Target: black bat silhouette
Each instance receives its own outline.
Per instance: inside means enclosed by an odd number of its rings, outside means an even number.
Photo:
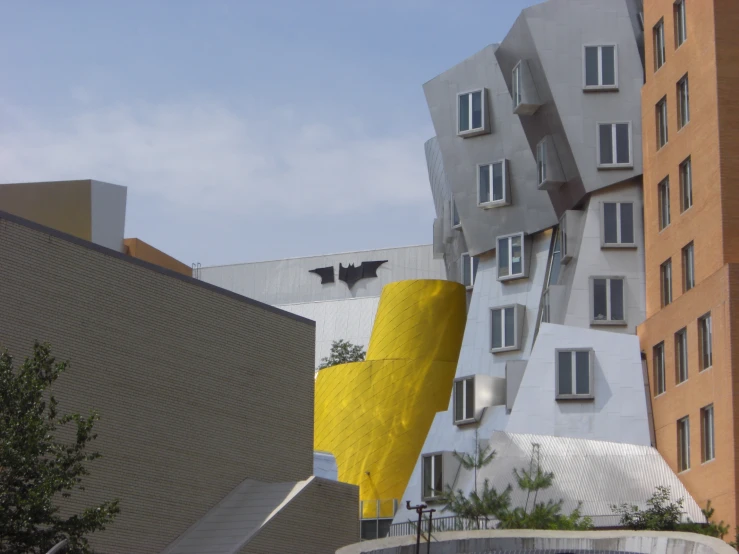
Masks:
[[[387,259],[382,261],[373,261],[363,262],[360,266],[356,267],[352,263],[345,267],[340,263],[339,270],[339,279],[347,283],[348,287],[351,289],[356,282],[362,279],[372,277],[377,277],[377,270],[382,264],[387,263]]]
[[[321,277],[321,284],[334,283],[334,269],[332,265],[328,267],[318,268],[310,270],[308,271],[316,274]]]

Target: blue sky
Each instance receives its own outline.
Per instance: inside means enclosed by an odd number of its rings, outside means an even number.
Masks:
[[[126,236],[139,237],[188,264],[214,265],[431,242],[433,211],[422,145],[433,133],[421,84],[489,44],[502,39],[522,8],[536,0],[313,0],[235,0],[13,1],[0,4],[0,182],[93,178],[128,186]]]

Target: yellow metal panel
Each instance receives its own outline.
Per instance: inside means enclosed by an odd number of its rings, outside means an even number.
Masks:
[[[381,517],[392,517],[392,498],[400,501],[436,412],[447,409],[466,319],[465,289],[462,285],[448,281],[416,280],[389,284],[383,290],[365,362],[339,365],[320,371],[316,382],[315,426],[315,449],[330,452],[336,457],[340,481],[360,485],[360,500],[365,501],[365,517],[376,516],[376,501],[381,500]]]

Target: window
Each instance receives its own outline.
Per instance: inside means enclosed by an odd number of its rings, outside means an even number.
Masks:
[[[675,334],[675,347],[676,369],[676,383],[678,384],[688,380],[688,368],[687,345],[687,329],[683,328]]]
[[[714,409],[712,404],[701,409],[701,440],[702,462],[706,462],[715,458],[715,446],[714,423]]]
[[[660,268],[661,301],[663,307],[669,305],[672,301],[672,281],[671,260],[668,260],[661,265]]]
[[[541,318],[540,323],[548,323],[551,321],[550,294],[550,289],[547,288],[543,293],[542,304]]]
[[[635,246],[634,239],[634,214],[633,203],[627,202],[610,203],[606,202],[602,204],[602,247],[631,247]]]
[[[512,74],[512,92],[513,108],[514,110],[521,104],[522,100],[522,67],[520,61],[514,68]]]
[[[687,416],[677,421],[678,443],[678,472],[687,471],[690,467],[690,435],[689,418]]]
[[[578,349],[574,350],[556,350],[556,399],[592,399],[594,395],[593,388],[593,351],[589,349]]]
[[[658,190],[659,220],[659,227],[660,231],[666,228],[670,223],[670,207],[669,184],[669,178],[666,178],[658,184]]]
[[[691,159],[688,158],[680,164],[679,168],[681,195],[681,209],[683,212],[690,208],[693,204],[692,191],[692,176]]]
[[[597,143],[598,151],[598,165],[602,168],[609,168],[628,167],[632,166],[631,145],[631,123],[598,123],[598,130]]]
[[[519,234],[498,238],[497,243],[498,273],[498,279],[502,280],[515,278],[524,276],[524,239],[523,232]]]
[[[567,223],[568,220],[566,212],[565,212],[560,219],[558,229],[558,244],[560,252],[560,258],[563,263],[567,263],[573,256],[572,245],[568,244]]]
[[[454,381],[454,423],[456,424],[470,421],[475,419],[475,408],[474,404],[475,396],[475,383],[474,376]]]
[[[475,91],[458,94],[458,134],[465,134],[477,131],[482,131],[484,128],[484,92],[482,89]]]
[[[666,388],[665,369],[665,358],[664,343],[662,342],[653,347],[653,360],[654,382],[654,394],[657,396],[665,392]]]
[[[433,499],[439,496],[443,491],[442,458],[442,454],[432,454],[423,457],[423,468],[422,472],[423,492],[423,500]]]
[[[467,253],[463,253],[461,258],[462,272],[462,284],[469,288],[473,288],[479,262],[478,258],[471,256]]]
[[[694,247],[692,241],[682,249],[683,279],[683,291],[686,292],[695,287],[694,262]]]
[[[653,29],[654,57],[654,72],[664,65],[666,59],[665,54],[664,27],[664,22],[662,18]]]
[[[617,58],[615,45],[603,45],[599,46],[584,46],[584,89],[615,89],[617,86]]]
[[[452,198],[451,203],[451,217],[452,229],[461,227],[461,220],[459,216],[454,198]]]
[[[656,114],[657,136],[657,148],[659,149],[668,143],[668,131],[667,124],[668,126],[667,111],[667,100],[665,96],[656,104]]]
[[[625,293],[624,288],[625,282],[623,277],[591,277],[591,310],[592,308],[591,324],[625,324]]]
[[[507,162],[505,160],[497,162],[478,165],[478,206],[507,204]]]
[[[705,315],[698,320],[699,341],[700,355],[700,369],[703,370],[710,368],[712,365],[712,324],[711,313]]]
[[[536,153],[538,183],[538,186],[542,184],[546,181],[547,177],[547,166],[546,159],[547,151],[546,140],[542,140],[542,141],[538,143]]]
[[[677,0],[674,5],[675,33],[676,48],[682,45],[687,38],[687,28],[685,0]]]
[[[677,84],[678,115],[678,129],[680,129],[686,125],[690,120],[688,76],[687,74],[679,80]]]
[[[491,347],[491,352],[499,352],[518,349],[519,345],[518,335],[519,321],[521,314],[519,314],[516,306],[508,306],[504,307],[491,309],[492,318],[491,323],[492,336]]]

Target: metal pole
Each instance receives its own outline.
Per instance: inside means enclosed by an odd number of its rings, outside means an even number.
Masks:
[[[410,500],[409,502],[408,500],[406,506],[408,511],[415,510],[418,514],[417,536],[416,549],[416,554],[420,554],[420,546],[421,530],[423,510],[428,507],[424,504],[420,504],[416,506],[411,506]]]
[[[432,514],[436,511],[435,509],[431,509],[428,513],[429,513],[429,528],[428,532],[427,549],[427,554],[431,554],[430,553],[431,535],[433,526],[432,525],[432,519],[433,515]]]

